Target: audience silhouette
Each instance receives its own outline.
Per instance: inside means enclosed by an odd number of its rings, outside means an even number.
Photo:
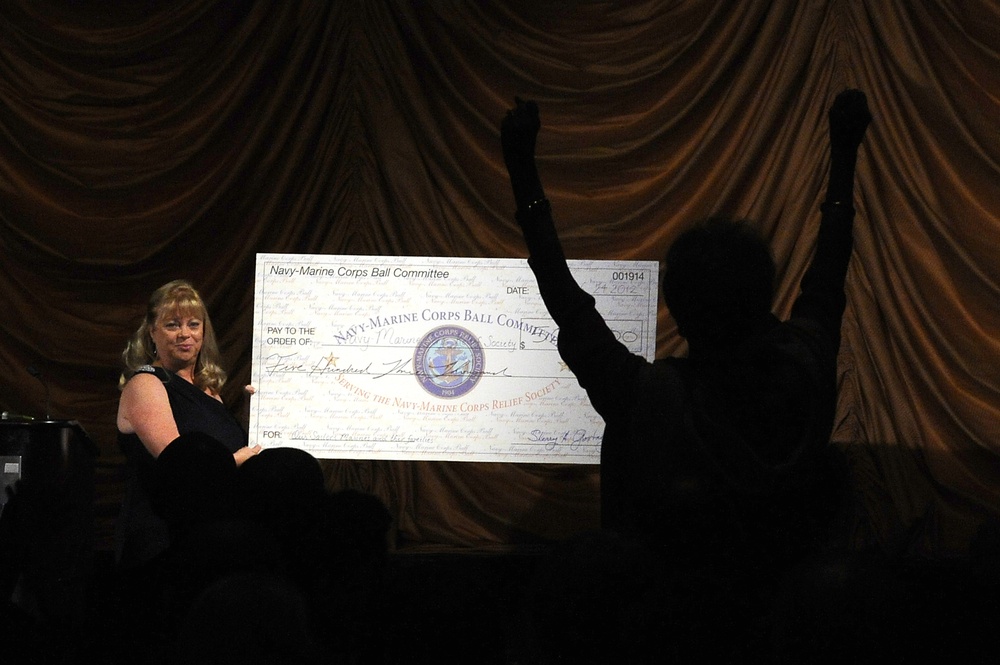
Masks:
[[[608,531],[598,531],[579,535],[557,545],[538,565],[526,590],[520,625],[520,649],[527,664],[572,663],[579,665],[622,662],[638,665],[663,662],[673,633],[663,599],[666,588],[666,577],[653,554],[645,544]]]
[[[293,448],[268,448],[238,466],[225,446],[202,433],[187,433],[172,441],[154,461],[150,495],[151,505],[169,530],[169,547],[137,575],[127,570],[118,629],[124,639],[116,656],[123,661],[156,665],[186,662],[251,662],[307,663],[378,662],[375,635],[383,598],[382,578],[388,544],[389,512],[378,498],[355,491],[328,491],[319,461],[309,453]],[[228,657],[217,659],[229,646]]]
[[[846,304],[844,284],[852,247],[854,173],[858,150],[871,119],[864,93],[847,89],[837,95],[829,111],[830,171],[815,252],[788,320],[781,321],[771,313],[775,268],[768,245],[749,222],[719,218],[698,223],[680,236],[667,252],[662,289],[664,301],[688,344],[688,356],[648,362],[619,343],[595,307],[595,299],[579,287],[569,271],[535,161],[535,144],[541,126],[537,104],[518,99],[501,124],[502,150],[529,256],[542,298],[559,328],[558,350],[607,424],[601,452],[602,527],[647,543],[673,569],[688,571],[675,589],[686,588],[691,599],[705,596],[706,588],[687,588],[692,580],[705,579],[723,586],[727,595],[764,601],[770,584],[820,542],[840,489],[829,440],[835,414],[840,324]],[[752,602],[740,622],[746,627],[759,612]]]
[[[243,665],[316,665],[340,662],[322,654],[312,632],[309,609],[300,588],[277,575],[261,573],[235,573],[223,577],[207,587],[192,604],[179,625],[177,638],[171,649],[171,665],[216,665],[220,663],[239,663]]]

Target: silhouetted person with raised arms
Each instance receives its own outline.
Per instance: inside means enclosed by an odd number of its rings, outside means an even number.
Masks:
[[[595,308],[594,298],[579,287],[567,266],[535,163],[535,144],[540,125],[537,104],[518,99],[500,126],[503,152],[517,207],[516,218],[523,231],[541,296],[559,329],[558,349],[606,423],[601,455],[602,526],[641,538],[679,564],[719,556],[729,561],[747,556],[761,562],[785,555],[806,525],[792,522],[811,519],[798,504],[809,497],[832,430],[836,403],[836,364],[845,299],[844,284],[852,248],[853,192],[857,152],[871,118],[864,93],[848,89],[837,96],[829,112],[831,155],[829,180],[814,258],[804,277],[789,319],[783,322],[770,313],[776,269],[768,245],[747,222],[712,219],[694,226],[677,239],[668,251],[662,289],[665,302],[689,346],[688,356],[647,361],[620,344]]]

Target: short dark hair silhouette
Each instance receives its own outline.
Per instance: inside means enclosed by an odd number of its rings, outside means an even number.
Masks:
[[[205,590],[193,604],[181,623],[170,663],[191,665],[238,662],[247,665],[311,665],[323,662],[310,629],[309,611],[303,594],[294,584],[277,576],[255,573],[237,573],[221,579]]]
[[[155,460],[151,499],[154,509],[167,523],[172,533],[188,528],[194,524],[233,516],[235,512],[236,482],[237,467],[232,454],[217,439],[200,432],[190,432],[181,435],[167,446]]]
[[[256,521],[282,527],[284,531],[300,529],[315,517],[315,513],[326,495],[325,479],[321,465],[316,457],[304,450],[290,447],[267,448],[245,461],[238,469],[238,485],[241,509],[247,517]]]
[[[771,251],[766,241],[749,222],[719,218],[708,218],[681,234],[668,250],[663,285],[664,301],[678,325],[681,335],[688,339],[718,341],[728,336],[735,326],[770,312],[776,271]]]

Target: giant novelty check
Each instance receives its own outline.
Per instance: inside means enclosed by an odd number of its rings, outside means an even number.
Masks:
[[[256,266],[252,381],[257,391],[251,402],[250,443],[266,447],[289,446],[303,449],[320,458],[581,463],[598,464],[604,423],[557,352],[558,330],[546,310],[526,260],[270,254],[258,254]],[[618,339],[632,351],[652,361],[655,352],[658,264],[651,261],[570,261],[570,268],[578,283],[596,298],[597,307]]]

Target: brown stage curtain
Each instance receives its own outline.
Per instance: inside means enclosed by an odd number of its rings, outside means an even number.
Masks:
[[[257,252],[524,257],[499,149],[498,122],[516,94],[539,101],[543,121],[538,160],[570,258],[660,259],[681,229],[711,213],[750,218],[772,239],[781,278],[775,311],[786,315],[812,251],[826,170],[826,109],[838,90],[851,85],[867,91],[875,118],[858,161],[856,246],[848,278],[837,442],[851,459],[857,499],[849,536],[854,544],[931,552],[960,550],[981,519],[1000,506],[1000,188],[1000,46],[1000,6],[992,1],[812,0],[577,2],[451,2],[283,0],[106,1],[6,0],[0,6],[0,407],[39,416],[45,397],[30,365],[51,385],[51,415],[79,420],[99,445],[99,507],[110,525],[120,496],[120,464],[114,434],[119,354],[152,289],[171,278],[190,277],[206,294],[231,376],[223,396],[237,413],[246,409],[239,387],[250,378],[254,259]],[[331,487],[357,487],[381,495],[395,515],[401,543],[484,546],[559,538],[597,525],[598,470],[593,467],[340,461],[326,463]],[[680,354],[684,347],[667,312],[660,313],[658,354]]]

